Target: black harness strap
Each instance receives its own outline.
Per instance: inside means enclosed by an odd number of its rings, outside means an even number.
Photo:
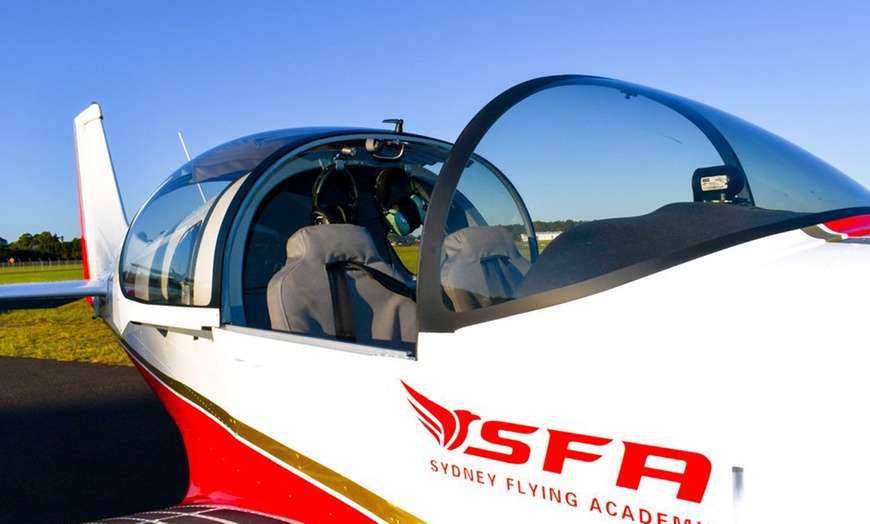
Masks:
[[[353,320],[353,315],[345,267],[343,263],[333,263],[325,265],[328,276],[330,287],[333,310],[335,329],[335,335],[337,339],[346,341],[355,342],[356,340],[355,328]]]
[[[348,276],[348,270],[359,270],[365,272],[386,289],[396,294],[416,300],[415,290],[406,284],[390,276],[358,262],[352,261],[340,261],[327,264],[326,269],[329,280],[333,310],[336,338],[347,341],[356,342],[356,332],[349,288],[347,280]]]
[[[385,288],[392,292],[409,298],[416,301],[416,295],[415,290],[406,284],[386,274],[360,263],[352,261],[345,261],[335,264],[340,264],[348,268],[357,269],[365,272]]]

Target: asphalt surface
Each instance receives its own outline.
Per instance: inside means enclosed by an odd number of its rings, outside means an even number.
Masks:
[[[67,524],[167,507],[181,501],[187,489],[187,464],[179,431],[145,381],[134,368],[7,357],[0,357],[0,524]]]

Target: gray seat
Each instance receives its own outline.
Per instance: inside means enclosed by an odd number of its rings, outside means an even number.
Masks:
[[[449,235],[444,242],[445,259],[441,267],[442,289],[456,311],[464,311],[493,305],[513,298],[516,289],[529,269],[530,264],[518,251],[509,231],[504,228],[496,226],[463,228]]]
[[[287,259],[285,265],[270,280],[267,291],[267,301],[270,320],[273,329],[308,335],[410,350],[416,341],[416,306],[412,292],[402,280],[400,274],[379,257],[368,231],[363,227],[347,224],[331,224],[305,227],[293,234],[287,242]]]

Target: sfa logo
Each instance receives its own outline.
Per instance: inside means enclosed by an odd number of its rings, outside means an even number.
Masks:
[[[484,421],[478,416],[467,410],[450,410],[436,403],[402,382],[409,395],[409,402],[416,412],[420,421],[442,447],[448,450],[458,450],[467,439],[473,421],[479,421],[479,439],[498,448],[468,446],[461,452],[465,454],[510,464],[526,464],[531,457],[532,447],[521,437],[541,431],[539,427],[503,421],[490,420]],[[676,498],[690,502],[701,503],[707,487],[712,467],[708,457],[698,453],[623,441],[625,449],[615,486],[637,490],[643,477],[673,482],[679,485]],[[577,443],[595,447],[608,445],[613,439],[551,429],[547,429],[548,441],[542,466],[543,471],[560,474],[567,460],[590,463],[602,458],[601,454],[571,449],[572,444]],[[678,461],[685,464],[683,471],[673,471],[646,466],[648,457],[658,457]]]

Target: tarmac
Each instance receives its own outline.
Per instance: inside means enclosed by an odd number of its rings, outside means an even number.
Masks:
[[[81,363],[60,362],[26,358],[0,357],[0,524],[70,524],[171,506],[181,501],[187,491],[188,471],[181,436],[173,421],[135,368]]]

